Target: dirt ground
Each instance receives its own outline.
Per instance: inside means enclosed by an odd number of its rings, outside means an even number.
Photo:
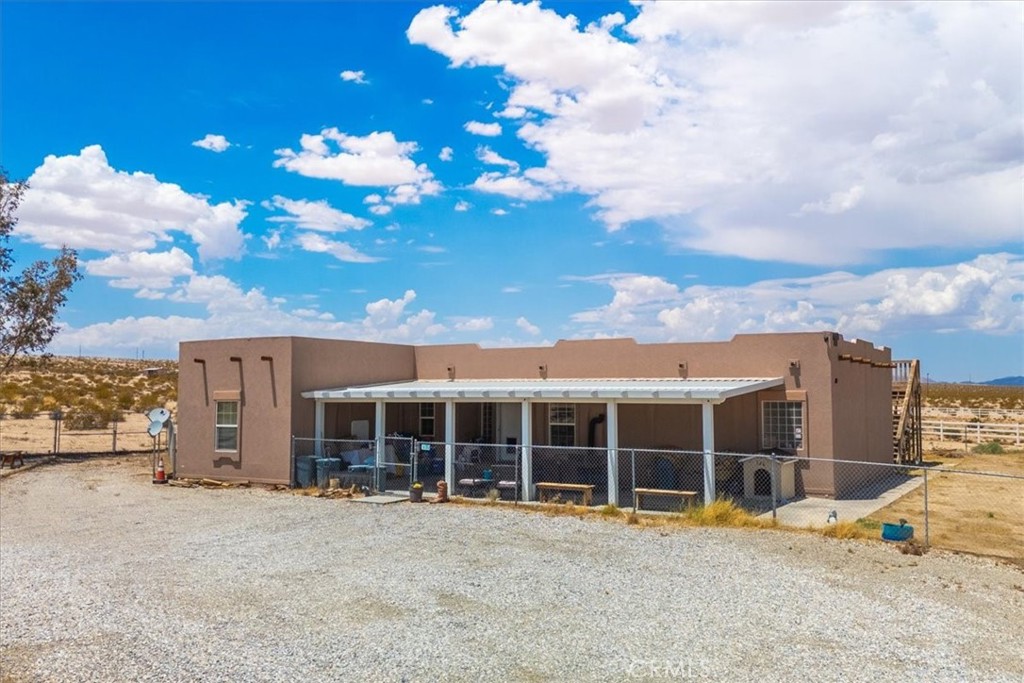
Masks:
[[[0,451],[23,451],[29,454],[49,454],[54,452],[54,422],[45,413],[32,419],[17,419],[7,416],[0,420]],[[59,453],[105,453],[113,451],[115,426],[113,422],[106,430],[71,430],[62,428],[59,438]],[[116,424],[117,438],[117,452],[147,450],[152,448],[154,442],[147,432],[150,422],[146,415],[126,412],[124,421]]]
[[[596,518],[526,514],[506,506],[397,504],[378,506],[253,489],[186,489],[152,485],[144,456],[44,465],[0,479],[0,678],[4,683],[84,681],[216,682],[339,681],[624,681],[629,680],[943,682],[1023,680],[1024,576],[1019,568],[988,559],[941,551],[913,557],[879,541],[825,539],[815,534],[777,530],[637,528]]]
[[[937,463],[943,468],[956,471],[943,473],[930,472],[928,478],[928,510],[929,542],[934,547],[954,549],[960,551],[1010,559],[1024,567],[1024,479],[999,478],[972,474],[968,472],[984,472],[1024,476],[1024,452],[997,454],[970,454],[963,456],[949,453],[926,456],[926,461]],[[918,518],[923,510],[925,490],[920,487],[872,516],[878,519]]]

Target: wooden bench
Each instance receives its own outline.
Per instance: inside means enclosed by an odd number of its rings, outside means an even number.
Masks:
[[[641,508],[642,497],[646,495],[649,496],[653,495],[658,496],[673,496],[678,497],[689,506],[694,503],[698,494],[694,491],[689,491],[669,489],[641,488],[634,488],[634,506],[637,510]]]
[[[546,493],[552,491],[559,491],[578,492],[582,494],[582,504],[585,506],[591,506],[594,485],[588,484],[577,484],[546,482],[540,482],[535,484],[538,491],[539,501],[543,503],[547,500]]]
[[[12,470],[16,467],[15,462],[17,461],[19,467],[24,465],[23,451],[11,451],[2,454],[2,460],[0,460],[0,469],[4,466],[9,466]]]

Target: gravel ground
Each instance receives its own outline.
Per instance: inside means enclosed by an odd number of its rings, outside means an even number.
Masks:
[[[880,543],[829,541],[815,535],[772,531],[639,529],[605,521],[525,513],[503,508],[398,504],[381,507],[257,490],[192,490],[152,486],[142,460],[104,460],[42,467],[0,481],[0,670],[2,681],[607,681],[646,680],[797,681],[1021,681],[1024,675],[1024,574],[1017,568],[982,559],[934,552],[922,557],[905,556]]]

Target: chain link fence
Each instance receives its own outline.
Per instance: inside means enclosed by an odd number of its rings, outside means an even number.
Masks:
[[[522,447],[510,444],[504,445],[477,443],[454,443],[453,447],[454,485],[453,495],[519,502],[522,498],[522,479],[521,475]],[[443,456],[445,452],[445,444],[433,444]]]
[[[417,480],[430,492],[446,477],[446,455],[451,451],[451,495],[509,501],[571,502],[593,506],[612,504],[650,514],[679,514],[719,499],[729,501],[748,515],[787,528],[822,529],[835,525],[845,535],[916,541],[922,544],[1024,561],[1024,453],[972,454],[954,462],[927,462],[920,466],[823,458],[795,457],[784,452],[736,453],[659,449],[555,447],[504,444],[427,442],[394,435],[383,439],[383,458],[377,463],[375,441],[324,440],[318,454],[315,439],[293,439],[295,460],[329,458],[332,475],[343,485],[355,484],[374,491],[404,491]],[[298,485],[317,485],[315,464],[295,468],[304,473]],[[708,498],[710,479],[704,465],[710,461],[714,469],[712,500]]]
[[[20,453],[26,456],[102,454],[153,451],[155,439],[147,433],[150,421],[147,415],[128,411],[109,411],[94,413],[68,410],[32,413],[14,413],[0,414],[0,453]],[[162,432],[156,436],[156,448],[161,451],[166,445],[166,433]]]

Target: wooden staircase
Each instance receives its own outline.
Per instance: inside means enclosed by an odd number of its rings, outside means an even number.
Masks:
[[[901,464],[921,464],[923,452],[921,422],[922,417],[921,400],[921,383],[920,360],[893,360],[892,371],[893,451],[895,462]]]

